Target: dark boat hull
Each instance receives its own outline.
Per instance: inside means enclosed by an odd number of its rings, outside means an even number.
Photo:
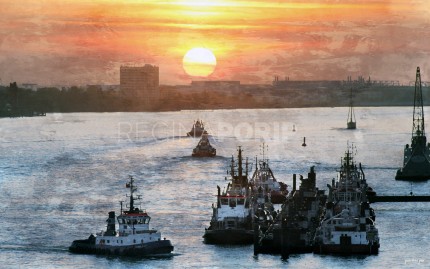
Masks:
[[[407,170],[403,169],[399,169],[396,174],[395,178],[396,180],[415,181],[425,181],[430,179],[430,172],[428,172],[420,173],[419,170],[413,170],[409,169]]]
[[[314,251],[314,246],[301,239],[302,231],[299,229],[277,229],[273,231],[273,238],[269,239],[266,238],[258,242],[254,242],[254,246],[255,250],[259,253],[272,254],[293,254],[310,253]]]
[[[215,230],[207,229],[203,237],[205,243],[210,244],[252,244],[254,239],[254,230],[236,229],[225,229]]]
[[[196,153],[192,153],[192,157],[215,157],[216,155],[216,153],[212,152],[198,152]]]
[[[356,129],[356,122],[351,122],[353,121],[347,123],[347,129]]]
[[[143,244],[128,246],[120,246],[98,245],[95,244],[89,240],[75,240],[69,248],[69,251],[73,253],[84,254],[114,255],[115,256],[126,256],[139,257],[155,255],[162,254],[168,254],[172,252],[174,248],[169,240],[163,240],[145,243]]]
[[[406,146],[404,152],[404,164],[403,168],[399,169],[396,174],[395,179],[397,180],[418,181],[422,181],[430,179],[430,158],[428,157],[430,153],[430,148],[425,145],[415,145],[417,146],[410,147]]]
[[[323,254],[349,255],[361,255],[378,254],[379,250],[379,244],[369,245],[339,245],[331,244],[329,245],[320,245],[315,247],[314,252],[314,253]]]
[[[204,134],[208,134],[207,133],[206,131],[191,131],[187,133],[187,136],[190,137],[200,137]]]

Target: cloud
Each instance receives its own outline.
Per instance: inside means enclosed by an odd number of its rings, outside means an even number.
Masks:
[[[425,1],[345,1],[217,1],[212,5],[188,5],[183,1],[111,1],[107,0],[87,1],[38,1],[20,0],[10,3],[0,0],[2,15],[0,19],[0,64],[7,67],[0,71],[1,82],[6,83],[12,80],[45,84],[76,84],[119,83],[118,69],[121,64],[154,64],[160,67],[160,83],[165,84],[189,83],[190,79],[182,71],[182,57],[187,50],[193,47],[208,47],[217,55],[218,65],[211,79],[240,80],[244,83],[270,83],[274,75],[288,76],[292,79],[342,79],[350,75],[371,76],[375,78],[408,80],[417,65],[422,66],[423,76],[430,75],[426,61],[430,54],[430,38],[429,25],[430,5]]]

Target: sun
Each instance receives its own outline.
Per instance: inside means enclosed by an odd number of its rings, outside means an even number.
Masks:
[[[206,77],[210,75],[214,72],[217,63],[215,55],[213,54],[211,50],[204,48],[192,48],[184,55],[183,60],[183,67],[186,73],[191,76],[202,77]]]

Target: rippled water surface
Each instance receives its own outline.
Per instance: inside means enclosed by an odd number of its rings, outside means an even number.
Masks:
[[[362,163],[369,184],[380,194],[408,195],[412,190],[415,194],[430,194],[430,182],[412,183],[393,180],[395,173],[402,163],[404,145],[411,142],[412,108],[385,108],[356,108],[358,130],[346,130],[347,108],[327,108],[248,110],[189,111],[158,113],[89,113],[49,114],[45,117],[0,119],[0,268],[282,268],[430,268],[430,240],[429,235],[430,203],[374,203],[381,240],[380,254],[368,257],[340,257],[309,254],[292,256],[286,261],[275,255],[259,255],[254,258],[252,246],[216,246],[203,244],[202,237],[211,217],[211,204],[215,201],[216,185],[226,186],[225,177],[231,155],[236,155],[237,146],[242,146],[253,170],[255,156],[260,155],[260,146],[263,141],[270,147],[267,153],[274,175],[291,186],[293,173],[306,175],[310,166],[315,166],[318,187],[323,190],[336,174],[336,170],[349,142],[357,147],[356,160]],[[175,247],[174,256],[161,258],[131,259],[71,254],[66,250],[73,240],[87,238],[89,234],[104,229],[108,211],[119,210],[119,201],[125,199],[125,183],[129,174],[135,176],[146,209],[152,217],[151,225],[162,231],[162,236],[172,240]],[[191,158],[191,152],[199,140],[184,136],[196,118],[203,119],[210,134],[210,139],[218,154],[216,158]],[[301,147],[304,136],[308,147]],[[430,115],[426,107],[425,114]]]

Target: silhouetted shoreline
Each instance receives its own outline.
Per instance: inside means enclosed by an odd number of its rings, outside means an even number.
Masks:
[[[143,102],[145,97],[135,98],[123,95],[120,91],[103,91],[98,86],[88,87],[72,87],[68,89],[48,88],[40,88],[36,91],[19,88],[12,84],[8,87],[0,86],[0,116],[4,117],[23,114],[23,116],[28,116],[46,113],[89,112],[113,112],[166,111],[215,109],[290,108],[319,107],[345,107],[349,105],[349,95],[350,89],[344,88],[331,89],[327,88],[305,89],[295,88],[279,89],[266,85],[248,86],[244,89],[226,90],[195,90],[189,91],[171,86],[160,86],[160,98],[158,104],[154,104],[150,109],[145,107]],[[414,86],[375,86],[365,88],[355,89],[353,93],[353,102],[355,107],[366,106],[413,106]],[[423,96],[425,106],[430,104],[430,93],[424,89]]]

